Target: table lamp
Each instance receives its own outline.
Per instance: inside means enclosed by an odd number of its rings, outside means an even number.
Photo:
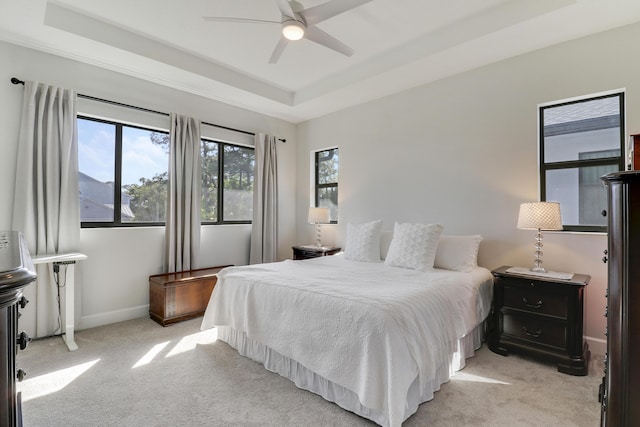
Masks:
[[[560,206],[559,202],[533,202],[521,204],[519,213],[517,229],[537,230],[535,248],[535,255],[534,266],[529,270],[533,272],[543,273],[547,271],[542,266],[542,230],[563,230]]]
[[[317,229],[316,232],[316,246],[321,248],[321,233],[320,224],[325,224],[330,222],[329,208],[319,207],[309,207],[308,222],[312,224],[316,224]]]

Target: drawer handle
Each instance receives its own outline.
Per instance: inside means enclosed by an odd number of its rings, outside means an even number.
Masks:
[[[530,303],[526,297],[524,297],[523,296],[522,301],[527,307],[537,309],[541,308],[543,304],[543,300],[539,300],[535,303],[534,304]]]
[[[23,331],[18,335],[17,340],[17,345],[19,346],[20,350],[25,350],[32,339],[25,331]]]
[[[522,329],[525,334],[534,338],[539,338],[542,334],[542,330],[540,330],[540,329],[535,332],[532,332],[528,330],[526,326],[523,326]]]

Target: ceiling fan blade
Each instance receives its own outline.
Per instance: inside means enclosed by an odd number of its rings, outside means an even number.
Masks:
[[[354,50],[339,40],[320,29],[314,26],[308,27],[304,35],[304,39],[305,38],[333,50],[343,54],[349,57],[353,55]]]
[[[357,7],[373,0],[332,0],[325,3],[299,11],[299,13],[304,19],[307,25],[313,25]]]
[[[273,64],[277,63],[289,41],[289,40],[282,36],[275,47],[270,59],[269,60],[269,64]]]
[[[285,16],[295,19],[295,14],[291,6],[287,0],[276,0],[277,5],[282,15]]]
[[[245,23],[256,23],[263,24],[261,23],[270,24],[272,23],[279,24],[282,22],[278,21],[263,20],[246,18],[228,17],[219,17],[205,16],[202,20],[213,22],[222,22]]]

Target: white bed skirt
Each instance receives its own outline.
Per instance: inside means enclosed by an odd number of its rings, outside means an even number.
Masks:
[[[218,326],[218,338],[237,350],[240,354],[264,365],[267,370],[274,372],[294,382],[299,388],[313,392],[349,411],[373,421],[382,426],[388,426],[389,422],[386,416],[382,411],[363,406],[355,393],[337,384],[332,382],[268,347],[247,337],[244,333],[225,326]],[[405,407],[404,421],[416,412],[420,404],[432,399],[443,383],[447,382],[454,373],[464,367],[467,358],[472,357],[482,344],[485,331],[485,321],[458,341],[458,351],[453,354],[449,363],[440,365],[438,371],[429,380],[424,382],[425,388],[420,391],[418,378],[413,382],[409,389]]]

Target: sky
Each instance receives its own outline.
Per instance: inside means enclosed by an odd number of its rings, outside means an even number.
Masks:
[[[102,182],[114,181],[115,161],[115,126],[111,124],[82,119],[78,119],[78,159],[80,171]],[[168,154],[165,148],[152,143],[149,137],[152,131],[124,126],[123,131],[123,171],[122,175],[123,185],[138,183],[141,176],[149,179],[157,174],[166,172],[168,168]]]

